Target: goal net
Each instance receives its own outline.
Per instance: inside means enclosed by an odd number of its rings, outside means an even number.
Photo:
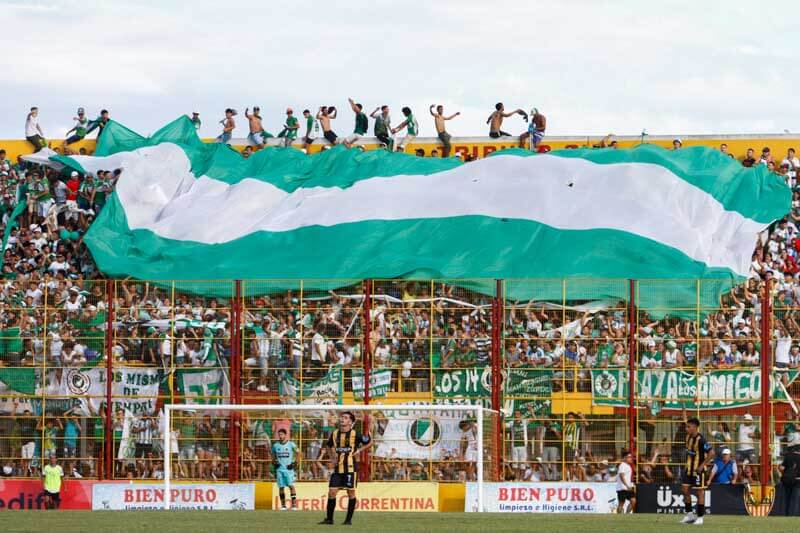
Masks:
[[[332,432],[337,429],[343,412],[350,411],[356,416],[355,430],[370,435],[372,445],[356,458],[359,481],[436,481],[474,482],[481,502],[484,482],[501,480],[502,429],[500,413],[477,405],[406,404],[402,405],[331,405],[323,404],[205,405],[169,404],[164,406],[163,450],[164,472],[164,495],[170,495],[172,483],[207,481],[270,481],[276,479],[270,450],[282,428],[300,452],[295,467],[297,481],[327,481],[332,471],[331,454],[325,443]]]

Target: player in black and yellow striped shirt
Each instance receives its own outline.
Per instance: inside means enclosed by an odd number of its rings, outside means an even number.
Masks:
[[[706,468],[712,463],[715,453],[712,446],[708,443],[699,431],[700,421],[696,418],[692,418],[686,421],[686,427],[687,435],[685,440],[686,450],[686,462],[681,482],[686,514],[680,523],[691,523],[699,525],[703,524],[703,517],[705,513],[705,491],[707,487],[706,476]],[[692,513],[691,496],[692,489],[696,492],[697,498],[696,512]]]
[[[341,414],[339,428],[331,433],[326,443],[328,455],[331,459],[333,472],[330,477],[326,518],[320,524],[332,525],[336,502],[336,497],[339,490],[346,489],[348,493],[348,507],[346,519],[343,525],[350,525],[356,505],[357,472],[358,468],[357,461],[358,454],[372,446],[370,435],[360,433],[354,428],[355,416],[352,412],[346,411]]]

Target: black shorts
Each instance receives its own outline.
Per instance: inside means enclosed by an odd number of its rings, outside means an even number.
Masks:
[[[332,144],[336,144],[337,138],[338,138],[336,134],[331,130],[329,130],[324,132],[324,138],[327,140]]]
[[[340,488],[355,489],[357,485],[357,474],[355,473],[342,474],[338,473],[335,473],[331,475],[329,483],[329,488]]]
[[[61,499],[60,498],[60,492],[57,492],[53,493],[46,490],[44,492],[46,496],[53,500],[54,502],[59,503],[60,503]]]
[[[705,472],[691,474],[685,471],[681,479],[681,485],[687,485],[692,488],[707,488],[706,477]]]
[[[619,504],[622,505],[626,500],[629,501],[635,499],[635,492],[631,490],[617,490],[617,496]]]

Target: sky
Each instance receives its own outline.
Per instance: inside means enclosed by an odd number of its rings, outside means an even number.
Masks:
[[[401,120],[400,107],[409,106],[417,115],[423,137],[435,135],[429,104],[444,104],[446,113],[462,112],[447,125],[452,135],[487,135],[486,119],[497,101],[512,109],[537,107],[547,118],[549,135],[637,135],[645,128],[650,135],[732,133],[800,133],[800,106],[795,98],[800,84],[798,16],[795,3],[694,0],[607,1],[597,0],[434,0],[266,1],[254,2],[186,1],[0,0],[2,67],[0,73],[0,139],[23,138],[25,116],[32,105],[40,107],[40,123],[48,139],[63,138],[79,105],[93,118],[105,107],[113,119],[146,135],[180,115],[200,111],[203,136],[216,136],[225,107],[235,107],[241,115],[234,137],[247,136],[244,108],[260,105],[266,129],[275,133],[282,127],[286,107],[316,109],[321,105],[335,105],[341,112],[333,127],[341,135],[351,132],[355,121],[346,104],[349,96],[362,103],[367,112],[388,103],[395,125]],[[525,123],[515,115],[503,126],[513,134],[525,130]]]

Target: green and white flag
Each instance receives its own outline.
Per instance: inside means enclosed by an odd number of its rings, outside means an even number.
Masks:
[[[440,399],[449,398],[488,398],[491,394],[491,367],[481,367],[454,369],[434,369],[434,398]]]
[[[458,424],[463,420],[476,416],[472,413],[460,411],[388,411],[376,414],[377,418],[382,418],[383,433],[374,436],[376,443],[373,455],[377,457],[403,459],[440,460],[446,457],[455,458],[459,456],[462,434]]]
[[[302,383],[293,377],[286,370],[279,376],[279,394],[282,403],[289,404],[339,404],[342,400],[342,372],[341,367],[333,367],[326,375],[318,380],[310,380],[306,375]]]
[[[749,370],[736,370],[730,369],[697,374],[678,370],[637,370],[636,397],[638,401],[650,404],[651,410],[656,412],[660,409],[702,409],[707,410],[737,408],[758,404],[761,400],[761,369]],[[627,407],[629,403],[629,369],[607,369],[605,370],[592,370],[592,394],[593,404],[621,407]],[[781,373],[773,373],[771,380],[771,399],[778,401],[789,401],[785,388],[781,383]],[[788,383],[792,383],[798,376],[798,370],[790,370],[786,372]]]
[[[175,386],[184,403],[191,404],[219,404],[228,403],[230,396],[230,384],[226,370],[218,368],[202,368],[198,369],[175,369]]]
[[[391,386],[392,370],[388,369],[378,369],[370,371],[370,398],[373,399],[386,397]],[[355,400],[360,401],[364,399],[364,371],[361,369],[352,369],[352,389]]]
[[[337,147],[312,157],[291,149],[265,149],[245,159],[224,144],[202,144],[190,119],[182,117],[145,139],[113,121],[108,123],[94,156],[53,157],[53,161],[91,172],[101,169],[124,168],[115,192],[84,238],[102,272],[145,279],[381,279],[403,277],[451,279],[572,278],[617,279],[719,279],[700,294],[703,306],[717,307],[719,294],[748,273],[757,234],[790,210],[791,192],[782,179],[761,165],[749,169],[715,150],[698,146],[671,152],[649,144],[626,150],[561,150],[543,154],[511,149],[466,165],[455,159],[420,158],[379,150],[363,152]],[[641,307],[695,308],[697,289],[691,285],[641,291]],[[561,287],[514,284],[506,289],[508,298],[561,299]],[[626,298],[628,290],[624,283],[585,285],[586,295],[570,292],[573,299]],[[484,288],[493,293],[493,281]]]

